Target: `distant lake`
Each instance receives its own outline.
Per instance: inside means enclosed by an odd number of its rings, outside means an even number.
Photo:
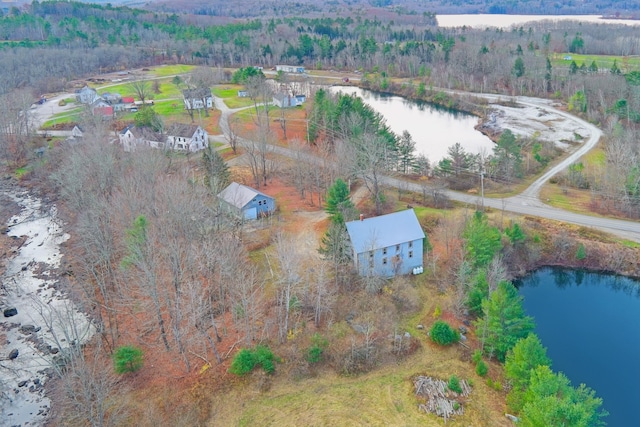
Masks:
[[[594,23],[630,25],[640,25],[640,20],[603,19],[598,15],[518,15],[496,14],[469,14],[443,15],[437,14],[438,26],[447,28],[467,26],[475,28],[497,27],[502,28],[508,28],[514,25],[520,25],[527,22],[548,20],[551,21],[567,21],[571,20],[576,21]]]
[[[639,281],[620,276],[559,268],[543,268],[515,283],[524,299],[523,306],[527,314],[535,318],[536,327],[535,331],[548,351],[554,371],[564,373],[571,381],[574,386],[584,383],[595,391],[597,396],[603,398],[603,407],[611,414],[603,420],[611,427],[638,425],[636,406],[640,400],[640,389],[636,383],[640,378],[640,289]]]
[[[492,151],[494,144],[490,139],[474,128],[478,121],[478,117],[462,112],[423,102],[408,100],[399,96],[384,94],[354,87],[331,87],[332,92],[336,93],[340,91],[349,94],[354,94],[362,98],[370,106],[384,117],[389,128],[399,136],[407,129],[416,143],[416,153],[425,155],[433,165],[447,156],[447,149],[456,143],[460,143],[466,151],[472,154],[477,154],[484,150],[489,155]]]

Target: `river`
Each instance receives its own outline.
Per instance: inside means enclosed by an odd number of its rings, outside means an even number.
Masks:
[[[603,406],[610,414],[605,420],[610,427],[637,425],[636,405],[640,398],[640,390],[635,383],[640,377],[640,297],[640,282],[621,276],[555,268],[543,268],[524,278],[518,284],[520,293],[524,298],[523,305],[527,313],[535,318],[536,332],[547,350],[554,370],[565,374],[575,386],[583,383],[595,390],[597,396],[603,398]]]
[[[494,145],[492,141],[474,128],[478,121],[478,117],[462,112],[448,109],[424,102],[408,100],[399,96],[383,94],[355,87],[333,87],[332,92],[342,92],[359,96],[370,106],[384,117],[387,124],[394,133],[401,135],[406,129],[416,143],[416,154],[424,154],[430,161],[432,165],[447,156],[447,149],[458,141],[468,153],[477,154],[483,151],[487,154],[491,153]]]
[[[1,188],[3,198],[11,200],[20,207],[20,212],[9,220],[6,229],[8,235],[14,237],[17,245],[24,239],[10,259],[6,260],[6,269],[0,289],[0,305],[3,311],[0,322],[0,425],[42,425],[46,421],[50,406],[50,400],[45,394],[44,385],[51,374],[50,368],[55,357],[65,353],[73,339],[85,342],[93,333],[94,329],[86,316],[80,312],[61,289],[57,271],[62,258],[60,247],[70,236],[64,232],[61,222],[57,218],[55,207],[46,205],[42,200],[22,190],[5,188]],[[16,309],[17,314],[7,317],[6,309]]]

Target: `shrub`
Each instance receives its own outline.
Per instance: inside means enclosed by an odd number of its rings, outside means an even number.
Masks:
[[[313,364],[320,362],[323,354],[328,344],[328,340],[317,333],[312,336],[312,345],[307,351],[306,355],[306,359],[308,363]]]
[[[238,375],[244,375],[252,371],[258,364],[267,373],[273,373],[275,369],[274,361],[275,357],[272,351],[266,346],[260,345],[253,349],[241,349],[235,356],[229,369],[229,372]]]
[[[433,325],[430,332],[431,339],[436,343],[440,345],[449,345],[458,342],[460,338],[459,332],[455,330],[447,323],[438,319]]]
[[[577,251],[576,252],[576,259],[579,260],[584,260],[586,257],[586,250],[585,246],[581,243],[578,247]]]
[[[475,350],[472,356],[472,358],[473,362],[477,364],[478,362],[482,360],[482,350],[476,349],[478,350]]]
[[[114,360],[114,370],[119,374],[134,372],[138,371],[143,366],[143,353],[141,349],[133,346],[122,346],[117,348],[113,356]]]
[[[457,376],[454,375],[450,377],[448,384],[448,388],[453,391],[459,394],[463,393],[462,392],[462,389],[460,383],[460,382]]]
[[[229,371],[234,374],[239,375],[243,375],[248,373],[255,367],[255,362],[252,350],[248,349],[241,349],[235,356],[231,364]]]
[[[479,360],[476,365],[476,372],[479,376],[483,377],[487,375],[488,371],[488,367],[486,363],[482,360]]]

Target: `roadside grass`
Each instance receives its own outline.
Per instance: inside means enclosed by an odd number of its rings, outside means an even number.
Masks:
[[[550,184],[548,183],[543,186],[540,192],[540,199],[545,203],[551,206],[563,209],[572,212],[596,216],[600,216],[590,211],[589,206],[591,199],[591,194],[589,190],[581,190],[570,188],[566,188],[556,184]]]
[[[191,65],[178,64],[176,65],[168,65],[157,67],[153,67],[150,72],[159,77],[170,76],[187,73],[191,72],[195,67]]]

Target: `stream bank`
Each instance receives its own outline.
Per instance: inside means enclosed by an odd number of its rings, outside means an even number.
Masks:
[[[0,186],[2,204],[11,206],[10,210],[3,210],[5,217],[0,219],[6,226],[2,230],[11,240],[4,238],[1,242],[12,244],[4,252],[0,291],[0,418],[6,426],[44,425],[50,409],[50,400],[46,395],[44,385],[54,373],[52,366],[64,355],[71,345],[80,344],[91,337],[94,329],[89,320],[68,297],[65,293],[57,271],[62,258],[61,246],[70,236],[64,231],[55,206],[49,206],[40,198],[4,179]],[[13,214],[6,222],[6,214]]]

